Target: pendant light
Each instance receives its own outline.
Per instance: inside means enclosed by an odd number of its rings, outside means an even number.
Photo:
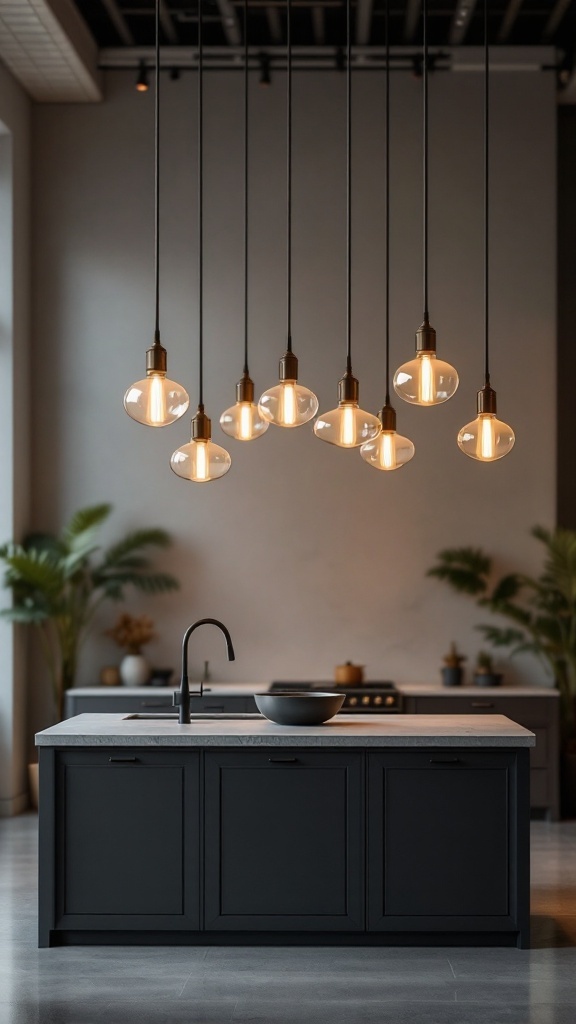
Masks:
[[[248,129],[249,102],[248,5],[248,0],[244,0],[244,219],[244,369],[242,378],[236,385],[236,404],[223,412],[220,418],[220,425],[224,433],[240,441],[249,441],[262,436],[268,430],[269,422],[263,419],[254,400],[254,384],[249,374],[248,355],[248,263],[249,253],[248,238],[249,162]]]
[[[484,347],[485,381],[483,388],[477,393],[477,418],[462,428],[458,435],[458,445],[463,452],[470,457],[483,462],[496,461],[509,453],[515,442],[515,435],[511,427],[496,417],[497,408],[496,395],[490,384],[489,357],[489,104],[489,56],[488,33],[488,0],[484,1],[484,46],[485,54],[484,109],[484,253],[485,275],[484,285],[485,293],[485,332]]]
[[[360,409],[358,404],[359,392],[359,382],[352,374],[351,351],[351,106],[351,0],[346,0],[347,48],[347,132],[346,155],[347,221],[347,351],[346,370],[338,385],[338,395],[339,403],[337,408],[319,416],[314,425],[316,437],[340,447],[349,448],[357,447],[376,436],[380,430],[380,421],[373,415]]]
[[[185,389],[179,384],[167,378],[167,353],[160,340],[159,314],[159,228],[160,182],[159,149],[160,127],[160,58],[159,35],[159,14],[160,0],[156,0],[155,11],[155,119],[154,136],[155,158],[155,326],[153,346],[146,352],[146,378],[130,385],[124,396],[124,409],[136,421],[145,425],[155,427],[163,427],[180,418],[186,411],[189,405],[189,397]]]
[[[198,300],[199,334],[199,401],[197,411],[191,422],[191,440],[173,453],[171,459],[171,468],[179,476],[189,481],[204,483],[220,478],[228,472],[231,462],[229,453],[211,440],[211,421],[204,411],[203,396],[203,61],[202,0],[198,0]]]
[[[386,41],[385,48],[386,70],[385,78],[386,88],[385,114],[386,118],[385,140],[386,146],[385,169],[385,212],[386,216],[385,245],[386,272],[385,287],[386,312],[385,317],[385,356],[386,390],[385,404],[379,415],[381,429],[376,437],[361,446],[360,453],[367,464],[379,470],[390,471],[400,468],[413,458],[415,451],[413,443],[396,432],[396,413],[390,402],[389,378],[390,319],[389,315],[390,301],[390,174],[390,59],[389,36],[389,0],[385,2],[385,25]]]
[[[292,51],[291,32],[292,10],[291,0],[287,0],[286,6],[287,26],[287,349],[279,364],[279,383],[262,394],[259,401],[259,410],[261,417],[269,423],[288,428],[298,427],[309,421],[316,415],[318,408],[318,399],[313,392],[298,383],[298,360],[292,350],[291,321],[292,288],[291,284],[292,270]]]
[[[412,404],[427,406],[440,404],[451,398],[457,389],[459,380],[456,370],[449,364],[438,359],[436,355],[436,332],[429,321],[428,286],[428,82],[429,75],[428,44],[428,9],[427,0],[423,0],[423,301],[424,309],[423,322],[416,332],[416,358],[398,368],[394,376],[394,388],[399,397]]]

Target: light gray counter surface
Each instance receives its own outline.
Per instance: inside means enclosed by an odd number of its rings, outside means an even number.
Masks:
[[[536,745],[533,733],[501,715],[342,715],[323,725],[311,727],[278,726],[263,718],[227,719],[224,715],[219,719],[194,720],[190,725],[179,725],[175,720],[138,720],[122,714],[82,714],[36,734],[36,745],[60,747],[83,746],[160,746],[219,747],[300,746],[323,747],[530,747]]]

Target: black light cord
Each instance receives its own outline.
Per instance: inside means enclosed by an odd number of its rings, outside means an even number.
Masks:
[[[423,0],[423,290],[424,322],[428,321],[429,316],[428,299],[428,62],[428,7],[427,0]]]
[[[346,82],[347,94],[346,163],[347,221],[346,225],[347,245],[347,286],[346,301],[347,307],[346,311],[347,321],[347,372],[351,374],[351,184],[351,91],[351,0],[346,0],[347,52],[347,73]]]
[[[485,383],[488,387],[490,383],[489,360],[489,109],[490,105],[489,100],[490,96],[489,89],[489,54],[488,31],[488,0],[484,0],[484,45],[485,67],[484,94],[484,226],[484,287],[485,293],[484,297],[485,331],[484,357],[485,363]]]
[[[160,0],[156,0],[155,11],[155,100],[154,123],[154,188],[155,192],[154,251],[155,295],[155,342],[160,342],[159,316],[159,217],[160,195],[159,135],[160,125],[160,71],[159,14]]]
[[[249,376],[248,353],[248,277],[249,271],[248,254],[249,179],[249,155],[248,136],[249,124],[248,120],[249,112],[248,96],[249,92],[248,55],[248,0],[244,0],[243,10],[244,14],[244,373]]]
[[[390,279],[389,264],[390,242],[390,58],[389,35],[389,0],[385,2],[385,45],[386,63],[385,82],[386,86],[385,107],[386,126],[385,131],[385,143],[386,147],[385,160],[385,214],[386,218],[385,239],[385,260],[386,264],[385,279],[385,301],[386,305],[385,318],[385,330],[386,352],[385,363],[386,385],[386,393],[385,404],[390,405],[390,393],[389,382],[390,376],[389,361],[390,339],[390,318],[389,314],[390,300]]]
[[[287,234],[287,351],[292,352],[291,324],[292,320],[291,312],[292,300],[292,37],[291,33],[292,11],[292,5],[291,0],[287,0],[287,96]]]
[[[198,292],[199,338],[199,406],[203,408],[203,35],[202,0],[198,0]]]

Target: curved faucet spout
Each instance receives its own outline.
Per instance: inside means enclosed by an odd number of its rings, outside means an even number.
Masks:
[[[224,636],[226,642],[227,654],[229,662],[235,660],[235,653],[230,634],[226,626],[221,622],[213,618],[204,618],[190,625],[185,632],[182,645],[182,665],[180,690],[175,692],[173,701],[174,705],[179,707],[179,724],[190,724],[190,692],[188,674],[188,650],[189,640],[193,632],[200,626],[208,624],[214,625],[220,629]],[[199,696],[203,696],[203,681],[201,679]]]

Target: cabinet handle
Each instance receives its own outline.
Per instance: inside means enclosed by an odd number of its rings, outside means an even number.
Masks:
[[[456,757],[452,758],[431,758],[430,761],[431,764],[455,764],[460,762],[460,759]]]
[[[141,707],[159,708],[168,707],[172,707],[171,702],[167,701],[141,701]]]
[[[492,702],[472,701],[470,705],[473,708],[492,708],[496,705]]]
[[[128,757],[115,757],[111,756],[109,759],[109,763],[138,763],[138,758],[134,756]]]
[[[270,758],[268,759],[270,763],[277,763],[281,764],[294,763],[298,763],[298,760],[295,756],[290,758]]]

